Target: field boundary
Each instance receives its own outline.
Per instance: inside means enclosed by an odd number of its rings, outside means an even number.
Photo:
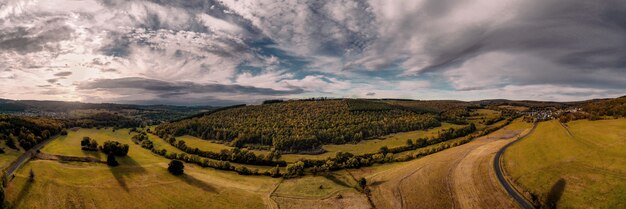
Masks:
[[[12,180],[11,176],[20,168],[26,163],[34,157],[37,155],[36,151],[41,149],[42,148],[47,144],[53,140],[59,137],[61,135],[55,135],[45,140],[26,151],[10,164],[10,166],[5,170],[4,170],[2,178],[3,182],[3,186],[5,186],[6,187],[8,183]]]
[[[533,133],[538,124],[536,121],[533,126],[529,132],[504,146],[497,152],[493,162],[493,164],[496,176],[499,182],[505,190],[509,196],[511,196],[520,207],[524,209],[533,209],[535,208],[531,202],[527,200],[505,176],[506,173],[502,165],[502,155],[508,147],[525,138]]]

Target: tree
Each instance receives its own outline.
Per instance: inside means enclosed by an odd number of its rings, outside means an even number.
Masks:
[[[297,162],[292,164],[289,164],[287,167],[287,172],[285,176],[287,177],[291,177],[300,176],[304,174],[304,166],[305,166],[304,162],[300,161]]]
[[[274,168],[269,170],[271,171],[269,172],[272,177],[276,178],[281,176],[280,170],[278,165]]]
[[[35,179],[35,174],[33,170],[31,169],[30,168],[29,175],[29,181],[33,182]]]
[[[407,139],[406,145],[410,147],[412,147],[414,144],[412,140],[411,139]]]
[[[363,178],[360,178],[358,182],[359,186],[361,189],[365,189],[367,183],[366,179],[362,177]]]
[[[127,144],[122,144],[116,141],[106,141],[100,148],[102,151],[103,152],[107,154],[114,154],[117,156],[126,156],[128,152],[129,148],[129,145]]]
[[[19,150],[16,145],[15,142],[14,137],[13,135],[9,135],[9,136],[6,140],[6,144],[9,148],[17,150]]]
[[[107,157],[107,165],[114,167],[118,165],[119,165],[119,164],[116,159],[114,154],[113,153],[109,153]]]
[[[379,151],[381,153],[386,155],[389,151],[389,148],[386,146],[384,146],[380,148]]]
[[[90,137],[86,136],[85,135],[81,141],[81,146],[84,146],[82,147],[89,145],[90,141]]]
[[[184,172],[184,165],[182,161],[178,160],[173,160],[169,163],[168,170],[169,172],[174,175],[182,175]]]

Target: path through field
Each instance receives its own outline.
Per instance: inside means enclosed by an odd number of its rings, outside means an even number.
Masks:
[[[515,208],[515,204],[502,188],[494,174],[492,163],[495,154],[499,149],[519,136],[526,127],[524,129],[510,130],[503,129],[460,146],[452,148],[379,172],[368,173],[364,171],[365,177],[369,180],[373,201],[377,208]]]

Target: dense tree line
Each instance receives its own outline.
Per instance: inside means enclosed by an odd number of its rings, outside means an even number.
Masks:
[[[303,159],[297,162],[287,165],[287,173],[280,173],[280,165],[262,172],[257,169],[252,170],[244,166],[235,166],[224,160],[215,160],[193,154],[183,153],[169,153],[164,149],[158,150],[153,147],[149,149],[154,153],[165,157],[169,159],[174,159],[189,163],[193,163],[202,167],[209,167],[221,170],[234,171],[242,175],[262,175],[274,177],[282,177],[289,178],[303,175],[308,171],[314,174],[324,174],[331,171],[348,168],[356,168],[385,163],[406,161],[428,155],[452,147],[466,143],[477,137],[484,136],[509,124],[515,118],[507,118],[506,122],[501,125],[488,127],[478,131],[473,124],[467,126],[459,129],[447,129],[443,131],[436,137],[428,139],[423,138],[407,141],[407,146],[398,147],[387,149],[381,149],[379,152],[360,155],[344,152],[338,152],[334,157],[323,160],[317,160]],[[399,158],[394,156],[394,154],[426,147],[439,144],[429,149],[425,149],[413,155],[407,155]],[[151,141],[148,137],[144,137],[145,133],[138,137],[133,137],[133,141]],[[185,143],[175,139],[167,141],[183,145]],[[459,139],[452,143],[443,144],[450,139]]]
[[[263,175],[275,177],[281,177],[280,171],[277,170],[279,165],[275,168],[269,169],[266,171],[262,172],[257,169],[252,170],[244,166],[234,166],[227,161],[215,160],[195,155],[184,153],[170,153],[165,149],[157,149],[153,146],[150,148],[143,146],[142,147],[149,150],[155,154],[174,160],[179,160],[188,163],[192,163],[202,167],[209,167],[221,170],[234,171],[242,175]],[[138,137],[133,136],[133,141],[136,143],[143,143],[147,141],[151,144],[154,143],[149,139],[145,133],[143,134],[137,134],[139,135],[143,135],[147,137],[142,136]]]
[[[134,118],[127,117],[122,115],[108,112],[98,112],[100,113],[89,114],[89,115],[77,118],[64,120],[66,127],[80,127],[84,128],[105,127],[125,128],[138,127],[142,125],[142,121],[138,119]]]
[[[301,160],[304,164],[306,169],[308,167],[313,174],[321,174],[332,171],[348,168],[356,168],[392,162],[403,162],[428,155],[453,147],[466,143],[475,138],[483,136],[493,132],[509,124],[515,118],[509,118],[502,125],[492,126],[477,132],[476,127],[471,125],[460,129],[444,131],[437,137],[431,139],[421,138],[414,141],[408,142],[406,146],[391,148],[382,147],[378,153],[371,153],[359,155],[355,155],[351,153],[343,152],[336,153],[335,157],[324,160],[311,160],[305,159]],[[432,146],[430,149],[425,149],[413,155],[406,155],[400,158],[394,156],[395,154],[407,151],[420,149],[428,146]],[[451,143],[442,143],[451,139],[459,139]],[[432,145],[440,144],[438,147]]]
[[[267,105],[250,106],[227,109],[200,117],[159,125],[156,129],[156,134],[161,137],[191,135],[199,138],[226,141],[233,146],[242,147],[248,144],[267,145],[283,152],[313,151],[320,150],[321,144],[339,144],[354,142],[373,137],[381,136],[392,133],[424,129],[439,126],[440,122],[432,115],[426,114],[419,114],[409,111],[397,109],[391,109],[383,111],[350,111],[347,100],[326,100],[322,101],[289,101]]]
[[[48,138],[60,133],[63,130],[64,124],[59,120],[43,117],[12,116],[4,115],[0,115],[0,139],[6,141],[7,146],[13,149],[18,149],[16,142],[24,149],[27,150]]]
[[[203,157],[217,160],[226,161],[237,163],[256,165],[275,166],[277,165],[282,167],[286,165],[285,161],[273,160],[279,158],[279,154],[276,152],[271,152],[266,156],[262,154],[257,156],[252,152],[248,150],[235,147],[232,149],[224,149],[219,152],[216,152],[201,150],[197,148],[187,146],[185,140],[178,140],[174,137],[169,137],[166,141],[173,146],[189,154],[196,155]]]

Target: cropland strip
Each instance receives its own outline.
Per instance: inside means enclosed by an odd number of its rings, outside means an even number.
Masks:
[[[510,138],[512,131],[516,132],[515,136],[530,128],[531,124],[523,123],[519,119],[504,128],[486,136],[477,139],[469,143],[445,150],[419,159],[396,165],[384,165],[379,167],[363,168],[353,172],[357,177],[365,177],[368,181],[376,208],[512,208],[516,205],[500,186],[497,181],[491,163],[496,152],[503,146],[515,139],[516,137]]]

